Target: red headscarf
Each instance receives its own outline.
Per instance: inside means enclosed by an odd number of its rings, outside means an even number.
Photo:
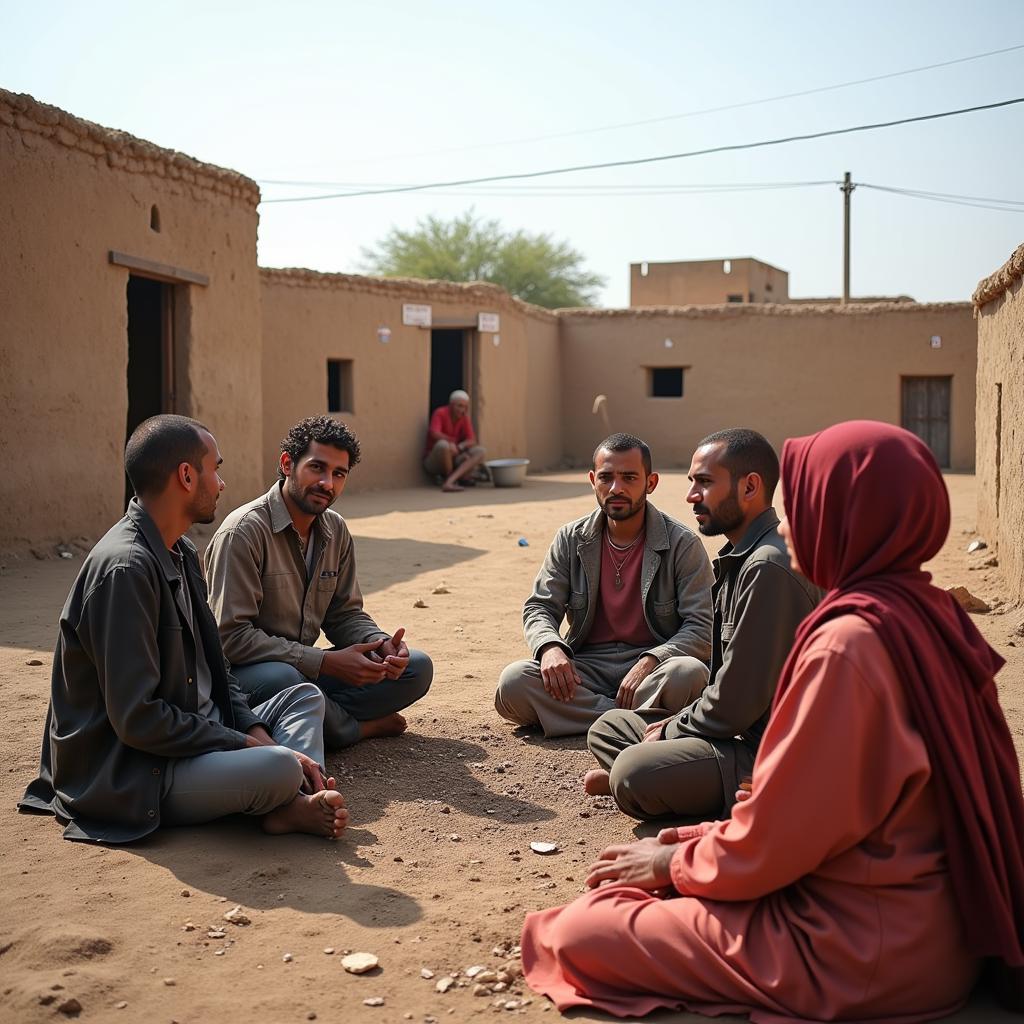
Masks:
[[[779,683],[776,702],[790,683],[797,658],[813,632],[824,622],[847,613],[860,616],[875,630],[890,654],[930,757],[951,876],[971,951],[980,957],[995,957],[1014,968],[1024,967],[1024,809],[1015,750],[997,698],[994,677],[1005,661],[987,644],[965,612],[947,593],[933,586],[920,565],[938,553],[949,531],[949,498],[935,459],[923,441],[905,430],[878,422],[854,421],[834,426],[814,435],[785,441],[781,462],[783,493],[795,553],[806,576],[828,593],[800,628]]]

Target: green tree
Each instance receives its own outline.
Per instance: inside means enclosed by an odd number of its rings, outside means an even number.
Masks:
[[[419,222],[414,230],[406,232],[394,227],[376,246],[363,250],[364,270],[373,274],[466,282],[483,281],[499,285],[520,299],[547,308],[594,305],[598,289],[606,282],[602,276],[584,270],[582,255],[563,242],[556,241],[548,234],[506,233],[497,221],[481,221],[470,211],[449,221],[431,215]]]

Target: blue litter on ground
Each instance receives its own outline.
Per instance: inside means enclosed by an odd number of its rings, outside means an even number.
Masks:
[[[528,540],[524,537],[520,537],[518,540],[518,545],[521,547],[525,547],[529,546]]]

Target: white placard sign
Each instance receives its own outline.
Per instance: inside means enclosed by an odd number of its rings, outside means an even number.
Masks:
[[[430,305],[418,304],[403,304],[402,311],[402,319],[403,325],[412,326],[430,327],[432,324],[432,308]]]
[[[495,313],[480,312],[478,315],[478,331],[482,333],[498,333],[500,330],[500,315]]]

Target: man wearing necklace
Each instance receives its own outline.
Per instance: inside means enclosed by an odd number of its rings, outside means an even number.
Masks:
[[[365,738],[400,735],[407,726],[401,711],[426,694],[432,680],[432,662],[425,653],[407,648],[402,627],[392,635],[380,629],[364,610],[356,573],[353,541],[343,517],[329,508],[342,492],[350,471],[360,459],[360,443],[344,424],[324,415],[306,418],[291,428],[281,444],[278,479],[266,494],[233,511],[219,527],[206,552],[211,607],[217,620],[223,648],[241,688],[254,705],[299,682],[314,681],[327,696],[323,738],[328,747],[345,747]],[[328,650],[315,646],[321,628],[333,647]]]
[[[823,593],[792,568],[771,501],[780,475],[777,455],[762,434],[735,427],[714,433],[699,443],[690,465],[688,494],[701,534],[727,538],[714,563],[714,634],[710,684],[673,718],[656,712],[615,709],[602,716],[588,731],[588,747],[603,767],[587,772],[583,788],[592,795],[611,794],[624,812],[638,819],[697,817],[704,821],[729,815],[738,787],[749,778],[779,677],[800,622],[813,611]]]
[[[617,707],[625,709],[656,708],[674,714],[697,697],[707,683],[712,631],[711,568],[699,539],[688,528],[655,508],[647,499],[657,485],[649,447],[637,437],[619,432],[598,444],[589,476],[599,507],[593,514],[563,526],[555,536],[524,608],[524,633],[533,658],[512,663],[502,671],[495,698],[496,709],[504,718],[520,725],[539,725],[547,736],[582,734],[605,712]],[[558,632],[564,618],[570,627],[564,637]]]

